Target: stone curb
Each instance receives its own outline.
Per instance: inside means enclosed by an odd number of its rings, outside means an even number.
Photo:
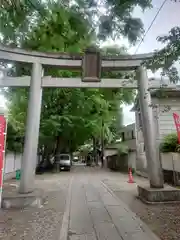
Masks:
[[[73,176],[70,180],[69,185],[68,192],[66,200],[66,204],[64,213],[61,227],[60,231],[60,235],[59,240],[67,240],[68,238],[69,221],[70,217],[70,212],[71,202],[72,188]]]
[[[152,240],[160,240],[149,228],[137,215],[138,218],[138,220],[141,224],[143,228],[150,238],[152,238]],[[129,212],[131,212],[135,215],[136,215],[135,213],[131,211],[129,207],[117,197],[113,191],[103,182],[103,181],[102,179],[101,183],[107,190],[118,202],[122,202],[123,204]]]
[[[167,201],[161,202],[150,202],[139,196],[137,196],[137,200],[138,199],[144,203],[144,204],[151,205],[168,205],[168,204],[170,205],[175,204],[173,205],[177,204],[180,204],[180,201],[169,201],[165,202]]]

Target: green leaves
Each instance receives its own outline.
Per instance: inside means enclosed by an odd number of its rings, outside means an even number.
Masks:
[[[64,46],[64,50],[72,44],[77,44],[79,38],[84,39],[84,44],[86,44],[86,39],[88,33],[90,40],[97,38],[101,40],[105,40],[109,37],[114,38],[124,36],[128,38],[130,42],[134,43],[140,36],[143,30],[143,24],[139,18],[134,18],[132,14],[135,7],[138,6],[144,10],[145,9],[151,6],[151,0],[125,0],[123,1],[115,0],[97,1],[93,0],[89,1],[85,0],[78,0],[72,1],[69,5],[65,2],[56,0],[52,1],[34,1],[30,5],[30,1],[21,0],[17,1],[8,1],[5,8],[1,2],[0,6],[1,30],[4,38],[4,42],[13,44],[15,43],[19,45],[27,38],[29,38],[29,33],[33,32],[36,28],[42,24],[51,26],[50,30],[47,28],[46,35],[50,37],[52,33],[55,35],[61,31],[62,36],[69,39]],[[42,37],[45,41],[45,36],[43,33]],[[56,49],[57,45],[55,43],[54,48]],[[83,21],[86,24],[82,24]],[[58,25],[54,24],[58,22]]]
[[[14,9],[12,3],[9,6],[10,11],[15,13],[10,15],[7,10],[1,6],[0,9],[0,16],[6,25],[1,28],[3,36],[3,42],[7,44],[11,43],[24,48],[32,50],[51,52],[83,52],[86,47],[97,41],[96,33],[99,25],[105,38],[111,34],[122,34],[134,41],[139,30],[143,26],[140,20],[131,18],[131,12],[134,6],[139,5],[143,7],[147,6],[148,1],[143,5],[140,0],[128,1],[126,5],[121,1],[107,1],[102,3],[108,7],[109,11],[106,18],[100,17],[104,14],[96,15],[99,13],[97,1],[77,0],[73,2],[69,7],[62,2],[58,1],[51,1],[45,2],[35,1],[35,9],[22,0],[18,9]],[[40,138],[39,145],[43,146],[51,143],[55,147],[57,143],[57,137],[61,138],[61,145],[70,151],[74,151],[88,141],[93,137],[100,138],[103,126],[104,138],[105,142],[110,142],[117,137],[122,120],[122,114],[120,106],[123,102],[132,103],[134,92],[116,89],[70,89],[66,88],[60,89],[43,89],[42,108],[40,126]],[[6,91],[6,96],[8,100],[9,112],[9,127],[11,127],[10,136],[13,134],[19,138],[23,139],[25,131],[26,114],[28,101],[28,89],[23,88],[15,89],[11,88]],[[80,72],[56,69],[45,67],[45,75],[50,75],[56,77],[72,77],[81,76]],[[15,75],[30,75],[30,68],[28,64],[19,64],[14,66]],[[103,53],[108,55],[125,53],[126,49],[122,49],[115,46],[112,48],[101,49]],[[128,73],[122,72],[110,72],[103,73],[103,77],[116,78],[126,77]],[[95,16],[100,18],[100,23],[93,20]],[[9,137],[10,142],[12,148],[12,142]],[[15,143],[19,142],[14,140]]]
[[[177,64],[179,64],[180,56],[180,27],[178,26],[174,26],[169,32],[169,33],[163,36],[158,36],[157,40],[165,45],[160,51],[156,51],[155,53],[155,57],[147,64],[153,69],[151,70],[156,70],[160,68],[162,68],[162,74],[163,78],[165,76],[169,77],[170,81],[174,83],[177,83],[180,79],[179,72],[178,74],[177,68]],[[178,1],[174,0],[175,4],[178,3],[176,2]]]
[[[170,134],[166,136],[165,136],[161,144],[160,145],[160,151],[163,152],[176,152],[176,148],[178,147],[178,138],[176,133],[172,133],[174,134]]]
[[[126,0],[122,1],[116,0],[106,0],[108,1],[102,2],[98,5],[99,9],[103,8],[103,7],[107,9],[104,14],[100,11],[98,12],[97,10],[99,17],[100,15],[99,22],[99,38],[104,40],[107,37],[117,38],[118,37],[123,36],[127,37],[130,42],[135,43],[140,36],[143,31],[143,25],[142,21],[138,18],[133,18],[132,14],[135,7],[138,6],[144,10],[145,9],[149,7],[151,7],[151,0]]]

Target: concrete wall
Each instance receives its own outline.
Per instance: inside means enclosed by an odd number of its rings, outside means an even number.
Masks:
[[[21,167],[21,162],[22,154],[16,154],[11,152],[7,152],[9,153],[6,153],[5,158],[4,174],[4,178],[5,180],[15,177],[15,174],[16,170],[20,169]]]
[[[131,151],[130,153],[129,151],[128,158],[128,167],[132,167],[132,168],[136,169],[136,148],[137,150],[136,141],[136,132],[135,123],[131,124],[130,124],[126,126],[122,129],[122,143],[127,146],[128,146],[128,147]]]
[[[5,180],[10,179],[14,177],[15,177],[16,170],[21,169],[21,164],[22,154],[16,153],[16,154],[12,152],[8,152],[7,154],[6,152],[5,159],[4,176],[4,178]],[[37,162],[38,160],[38,155],[36,161]]]
[[[117,149],[105,149],[104,152],[104,157],[113,156],[113,155],[117,155]]]
[[[118,157],[118,151],[115,149],[106,149],[104,153],[105,153],[104,155],[106,158],[105,166],[107,167],[113,164],[114,164],[114,169],[116,165],[117,167],[118,165],[117,169],[118,168],[117,170],[127,170],[129,166],[130,167],[136,169],[136,153],[135,151],[129,152],[128,156]],[[113,163],[111,162],[116,161]],[[117,162],[118,160],[118,164]],[[109,165],[108,163],[109,161]]]
[[[130,150],[136,150],[136,138],[135,123],[131,124],[130,124],[126,126],[123,128],[121,133],[122,139],[122,143],[127,146],[128,146]]]
[[[134,151],[132,152],[130,152],[128,156],[128,167],[130,167],[134,169],[136,169],[136,152]]]
[[[112,169],[111,170],[117,171],[121,171],[125,172],[123,171],[127,172],[128,170],[128,156],[126,155],[122,156],[116,155],[112,155],[114,156],[108,156],[107,159],[107,164],[108,168]]]
[[[133,139],[128,140],[121,142],[125,145],[128,146],[130,150],[136,150],[136,139],[135,138]]]

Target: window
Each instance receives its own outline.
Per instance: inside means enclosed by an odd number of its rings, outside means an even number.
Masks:
[[[65,155],[61,154],[60,156],[60,160],[69,160],[70,158],[71,157],[67,154],[63,154]]]
[[[125,141],[125,133],[123,131],[121,137],[122,137],[122,141]]]
[[[134,133],[133,129],[131,133],[132,135],[131,134],[133,140],[134,139],[135,139]]]

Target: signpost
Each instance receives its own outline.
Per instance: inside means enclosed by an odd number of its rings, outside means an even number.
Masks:
[[[1,208],[2,192],[3,178],[4,166],[5,150],[5,142],[6,136],[5,138],[6,132],[6,119],[4,115],[0,115],[0,208]]]
[[[178,140],[179,145],[180,143],[180,117],[177,113],[173,113],[173,116],[176,128],[177,132]]]

